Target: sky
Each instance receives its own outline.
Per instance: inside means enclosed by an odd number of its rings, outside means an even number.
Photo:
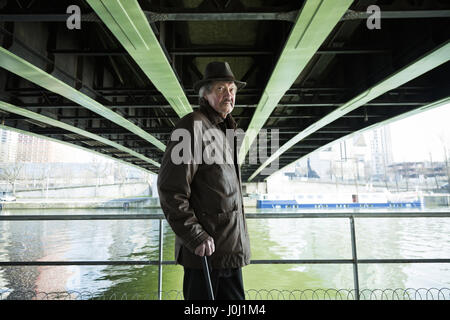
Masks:
[[[447,153],[450,153],[450,103],[418,114],[392,123],[390,125],[394,162],[413,161],[421,161],[430,159],[429,154],[431,150],[433,161],[444,161],[444,154],[443,141],[447,146]]]

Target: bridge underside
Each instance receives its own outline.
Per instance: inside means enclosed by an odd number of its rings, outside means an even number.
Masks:
[[[241,129],[268,129],[279,129],[279,150],[271,150],[269,141],[266,156],[260,155],[256,162],[250,165],[248,148],[241,150],[242,173],[243,181],[260,181],[268,177],[261,172],[263,163],[269,169],[272,154],[281,168],[346,135],[447,98],[450,92],[450,43],[450,2],[437,0],[330,1],[341,6],[331,10],[324,1],[227,0],[85,1],[41,1],[9,0],[0,2],[0,124],[80,146],[138,166],[156,173],[171,131],[179,118],[197,106],[198,97],[192,88],[193,83],[200,79],[207,63],[216,60],[229,62],[236,77],[248,84],[238,94],[233,116]],[[68,29],[67,7],[77,5],[81,12],[80,29]],[[376,4],[382,10],[379,30],[373,15],[366,13],[367,7]],[[246,133],[250,145],[259,139]]]

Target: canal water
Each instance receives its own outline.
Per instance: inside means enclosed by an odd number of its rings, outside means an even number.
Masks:
[[[0,261],[11,261],[158,260],[159,220],[65,220],[61,221],[0,221]],[[73,292],[74,297],[131,299],[156,298],[158,282],[158,266],[0,266],[0,299],[11,298],[24,292]],[[349,218],[299,218],[294,219],[248,219],[252,253],[252,260],[281,259],[352,259]],[[450,258],[450,218],[355,218],[358,259],[439,258]],[[318,289],[332,289],[348,292],[353,290],[353,268],[351,264],[280,264],[264,265],[254,264],[243,268],[244,284],[250,298],[281,298],[299,298],[294,292],[313,292]],[[359,282],[361,290],[409,288],[450,288],[450,264],[359,264]],[[99,214],[138,214],[161,213],[160,209],[106,210],[77,210],[3,210],[0,215]],[[177,265],[163,266],[163,299],[181,299],[183,268]],[[174,235],[165,221],[163,227],[164,243],[163,260],[173,260]],[[257,213],[258,209],[248,209],[246,213]]]

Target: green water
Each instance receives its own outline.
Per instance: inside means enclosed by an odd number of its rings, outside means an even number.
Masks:
[[[158,260],[158,231],[159,225],[157,220],[102,220],[78,221],[0,221],[0,261],[26,261],[41,260],[45,261],[104,260]],[[22,266],[0,267],[0,288],[12,293],[27,290],[36,292],[73,291],[97,298],[156,299],[158,289],[158,266],[66,266],[44,267]],[[247,219],[252,251],[252,260],[283,259],[351,259],[350,228],[348,219],[324,218],[317,219],[303,218],[299,219]],[[450,218],[365,218],[355,219],[358,259],[382,258],[450,258]],[[353,290],[353,266],[349,264],[278,264],[266,265],[252,264],[243,268],[244,285],[249,298],[278,298],[311,297],[311,290],[335,288],[331,295],[335,296],[336,290],[345,289],[344,298]],[[359,283],[361,289],[410,288],[450,288],[450,268],[449,264],[359,264]],[[178,265],[164,265],[163,270],[163,299],[181,299],[183,268]],[[125,213],[120,210],[38,210],[31,212],[6,211],[1,214],[98,214]],[[164,222],[163,233],[164,248],[163,260],[174,260],[174,235],[168,225]],[[132,210],[128,213],[153,213],[148,210]]]

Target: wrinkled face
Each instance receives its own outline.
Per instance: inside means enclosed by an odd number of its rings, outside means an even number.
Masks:
[[[217,81],[212,84],[211,92],[204,94],[204,98],[208,101],[211,106],[215,110],[224,118],[230,113],[231,113],[234,107],[237,88],[233,81],[228,82],[226,81]]]

